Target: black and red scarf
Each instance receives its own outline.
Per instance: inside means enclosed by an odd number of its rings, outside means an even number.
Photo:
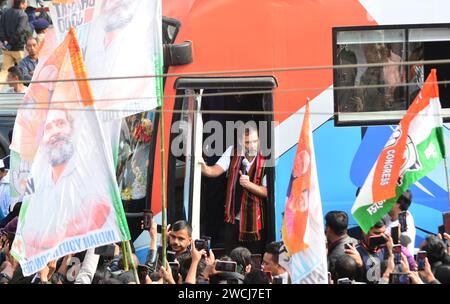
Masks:
[[[261,240],[260,231],[263,227],[263,210],[262,205],[265,200],[261,198],[244,189],[243,189],[241,198],[238,198],[241,205],[240,212],[240,216],[239,241],[254,241]],[[239,172],[244,156],[233,156],[231,162],[228,174],[225,213],[225,222],[234,224],[235,220],[235,216],[234,212],[235,208],[235,189],[240,177]],[[259,153],[257,157],[253,163],[247,175],[249,176],[250,181],[257,185],[261,185],[264,174],[264,157]]]

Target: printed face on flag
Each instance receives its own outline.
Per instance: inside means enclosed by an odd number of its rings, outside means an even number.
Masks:
[[[101,15],[104,19],[104,28],[106,32],[111,32],[115,30],[120,29],[124,27],[130,23],[132,19],[138,4],[139,0],[107,0],[102,3],[101,11]]]
[[[92,100],[89,85],[84,82],[58,82],[53,85],[52,99],[42,123],[43,129],[38,148],[31,167],[27,190],[19,217],[17,235],[12,247],[12,253],[21,264],[24,274],[29,275],[43,268],[48,261],[56,259],[65,255],[116,242],[129,238],[129,233],[124,216],[114,172],[111,147],[106,140],[100,123],[92,104],[86,100]],[[76,42],[75,33],[71,32],[57,50],[52,62],[59,62],[58,78],[66,79],[87,78],[81,58],[81,53]],[[60,100],[71,100],[71,103],[55,103]]]
[[[46,152],[50,163],[53,167],[67,163],[74,154],[74,146],[72,140],[72,122],[73,118],[70,118],[68,111],[58,110],[51,110],[48,114],[44,129],[43,143],[44,143]]]

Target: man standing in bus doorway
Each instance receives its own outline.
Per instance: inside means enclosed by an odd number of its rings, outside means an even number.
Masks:
[[[207,166],[201,158],[202,174],[208,177],[217,177],[228,171],[226,199],[225,202],[225,249],[228,255],[235,248],[241,246],[247,247],[253,253],[263,253],[265,245],[261,232],[263,228],[263,214],[264,204],[268,195],[264,164],[265,160],[260,151],[260,142],[256,125],[247,123],[242,138],[244,145],[244,151],[239,147],[229,146],[214,166]]]

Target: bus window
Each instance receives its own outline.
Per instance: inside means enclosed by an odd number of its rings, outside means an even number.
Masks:
[[[132,213],[139,213],[148,208],[146,201],[148,193],[148,184],[149,161],[150,157],[154,155],[153,138],[154,134],[153,132],[155,112],[144,112],[133,115],[127,117],[122,120],[119,144],[116,175],[122,201],[124,205],[124,209],[127,214]],[[133,239],[140,231],[140,217],[130,217],[128,221]]]
[[[445,121],[450,121],[449,115],[450,111],[450,88],[446,83],[450,78],[450,67],[448,63],[430,64],[425,61],[440,60],[446,60],[450,51],[450,27],[444,27],[440,25],[423,27],[419,25],[407,25],[403,26],[355,27],[333,28],[334,50],[334,62],[337,67],[334,71],[334,83],[335,121],[335,125],[352,125],[395,124],[399,121],[420,90],[431,69],[436,67],[439,84],[440,97]],[[367,66],[367,64],[382,64],[377,66]],[[354,67],[347,67],[343,65],[358,65]]]

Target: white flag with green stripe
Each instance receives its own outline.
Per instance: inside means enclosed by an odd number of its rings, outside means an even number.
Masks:
[[[399,196],[413,184],[434,169],[445,156],[445,150],[443,137],[442,120],[440,113],[441,109],[437,81],[436,72],[433,68],[422,89],[413,102],[398,126],[390,137],[365,181],[352,208],[352,213],[362,230],[366,232],[390,210]]]

